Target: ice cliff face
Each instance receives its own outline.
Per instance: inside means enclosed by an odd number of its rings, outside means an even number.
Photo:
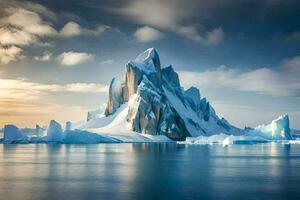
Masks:
[[[47,140],[53,142],[61,142],[64,138],[64,136],[62,128],[60,124],[54,120],[51,120],[49,126],[48,125],[47,136]]]
[[[272,121],[270,124],[266,125],[262,125],[257,127],[253,130],[247,131],[250,133],[248,134],[256,135],[260,135],[266,138],[274,140],[280,140],[285,139],[289,140],[293,139],[291,133],[291,131],[289,125],[289,116],[287,115],[283,115]]]
[[[5,125],[4,130],[4,141],[8,141],[21,140],[25,139],[25,137],[21,131],[14,125]]]
[[[109,89],[109,98],[105,112],[106,116],[114,114],[119,107],[126,102],[128,102],[128,111],[126,119],[130,126],[131,130],[136,132],[153,135],[165,135],[174,140],[183,140],[189,136],[209,135],[221,133],[234,134],[242,134],[243,131],[231,125],[224,118],[220,119],[216,114],[214,109],[206,99],[201,97],[199,90],[193,86],[186,91],[181,87],[178,75],[171,66],[165,68],[161,68],[159,56],[155,49],[151,48],[141,54],[134,60],[128,62],[126,66],[125,79],[123,82],[119,82],[114,78],[111,82]]]

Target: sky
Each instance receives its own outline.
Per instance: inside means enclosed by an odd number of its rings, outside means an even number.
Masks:
[[[32,127],[36,124],[46,125],[53,118],[63,123],[68,120],[75,121],[85,120],[87,111],[104,108],[107,98],[108,84],[113,77],[123,80],[126,63],[148,48],[153,47],[157,49],[163,66],[172,65],[178,73],[183,87],[198,86],[202,96],[208,99],[218,114],[240,128],[247,126],[255,127],[261,124],[267,124],[272,120],[285,113],[289,114],[291,126],[300,130],[300,1],[294,0],[230,0],[222,1],[140,0],[50,0],[19,1],[7,0],[0,0],[0,128],[7,124],[15,124],[21,127]]]

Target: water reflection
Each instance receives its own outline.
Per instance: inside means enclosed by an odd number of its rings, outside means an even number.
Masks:
[[[162,144],[110,144],[88,145],[60,145],[56,144],[48,145],[44,144],[28,145],[0,145],[0,190],[1,198],[8,199],[181,199],[185,198],[194,199],[221,199],[225,198],[246,199],[264,198],[269,199],[282,199],[299,197],[300,193],[298,186],[300,181],[300,148],[296,145],[285,145],[274,143],[270,144],[246,145],[235,145],[224,148],[218,145],[206,145],[202,146],[192,145]]]

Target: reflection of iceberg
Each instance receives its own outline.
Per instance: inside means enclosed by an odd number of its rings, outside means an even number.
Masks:
[[[203,145],[212,144],[220,144],[224,146],[226,146],[232,144],[248,144],[265,143],[271,140],[269,140],[259,136],[238,136],[222,134],[216,134],[218,135],[209,136],[189,137],[188,137],[184,143],[187,144],[199,144]]]

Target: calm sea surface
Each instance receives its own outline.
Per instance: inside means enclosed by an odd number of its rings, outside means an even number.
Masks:
[[[45,199],[101,199],[106,200],[121,199],[177,199],[300,199],[300,145],[267,144],[249,145],[235,145],[224,147],[217,145],[197,146],[173,144],[108,144],[86,145],[50,145],[44,144],[6,145],[0,144],[0,199],[40,200]]]

